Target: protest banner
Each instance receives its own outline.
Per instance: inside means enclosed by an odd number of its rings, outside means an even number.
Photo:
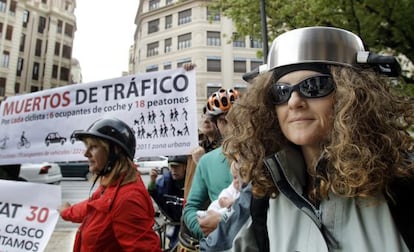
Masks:
[[[9,181],[7,180],[0,180],[0,196],[0,252],[44,251],[49,240],[53,232],[59,217],[58,209],[61,203],[61,188],[56,185],[52,185],[36,183]]]
[[[73,137],[75,132],[85,129],[99,118],[115,117],[125,121],[134,130],[137,142],[136,157],[141,157],[163,155],[183,155],[187,154],[198,145],[195,70],[189,71],[180,68],[172,70],[136,74],[118,78],[82,84],[71,85],[7,98],[0,104],[0,164],[18,164],[26,162],[43,162],[74,161],[85,160],[83,154],[85,149],[83,143],[78,141]]]

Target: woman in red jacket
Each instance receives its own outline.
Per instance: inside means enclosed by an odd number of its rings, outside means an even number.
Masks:
[[[157,234],[153,231],[154,219],[154,211],[152,202],[144,184],[133,163],[136,143],[134,133],[126,123],[117,119],[100,119],[95,122],[85,131],[79,133],[75,136],[84,142],[86,148],[85,155],[88,159],[89,169],[95,176],[95,182],[99,180],[100,185],[90,198],[82,202],[72,205],[65,203],[60,210],[61,216],[64,220],[81,223],[75,239],[74,251],[156,251],[161,251]]]

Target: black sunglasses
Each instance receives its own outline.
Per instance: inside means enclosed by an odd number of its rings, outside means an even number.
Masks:
[[[270,89],[270,93],[273,101],[273,104],[278,105],[288,102],[289,99],[293,91],[297,91],[302,97],[309,98],[320,98],[328,95],[332,93],[335,89],[335,84],[331,76],[332,75],[316,75],[305,79],[294,85],[289,84],[280,82],[273,83]]]

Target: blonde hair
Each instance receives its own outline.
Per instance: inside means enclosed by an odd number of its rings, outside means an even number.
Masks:
[[[134,164],[125,153],[118,145],[114,144],[114,151],[117,158],[116,158],[115,162],[112,167],[111,172],[105,175],[105,179],[100,181],[101,185],[105,186],[114,185],[120,181],[118,180],[123,177],[122,185],[136,181],[137,170]],[[110,146],[109,142],[100,138],[94,137],[87,137],[83,140],[86,146],[93,144],[103,147],[105,151],[107,156],[109,157]],[[94,175],[95,179],[97,175]]]
[[[327,165],[325,171],[321,172],[310,170],[310,174],[314,179],[318,178],[321,182],[319,187],[311,191],[309,196],[314,199],[327,198],[329,190],[338,195],[349,197],[368,197],[376,195],[380,191],[387,191],[389,185],[396,178],[402,178],[414,175],[414,161],[409,159],[409,153],[414,152],[414,140],[407,132],[408,128],[414,124],[414,106],[413,99],[396,93],[391,87],[391,83],[386,79],[369,70],[359,70],[343,67],[331,66],[331,74],[336,84],[333,127],[329,140],[321,149],[323,158],[327,160]],[[263,164],[264,157],[280,150],[285,145],[289,143],[282,133],[277,118],[275,108],[268,94],[270,86],[275,80],[270,72],[256,78],[242,98],[237,100],[227,116],[228,121],[232,123],[234,127],[230,134],[224,141],[223,145],[225,153],[229,156],[240,155],[243,161],[241,174],[245,180],[252,182],[253,193],[257,196],[272,195],[277,195],[278,191],[272,181],[269,173]]]

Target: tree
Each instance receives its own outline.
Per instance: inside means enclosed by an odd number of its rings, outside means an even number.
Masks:
[[[276,36],[288,30],[309,26],[332,26],[349,30],[361,37],[365,44],[366,49],[373,52],[387,51],[396,56],[405,55],[410,61],[414,63],[414,51],[412,47],[414,43],[414,5],[411,0],[266,0],[266,10],[269,41],[273,40]],[[224,15],[234,20],[239,36],[249,35],[256,38],[261,38],[261,32],[260,1],[256,0],[211,0],[210,8],[218,10]],[[408,82],[414,83],[413,76],[405,75]]]

